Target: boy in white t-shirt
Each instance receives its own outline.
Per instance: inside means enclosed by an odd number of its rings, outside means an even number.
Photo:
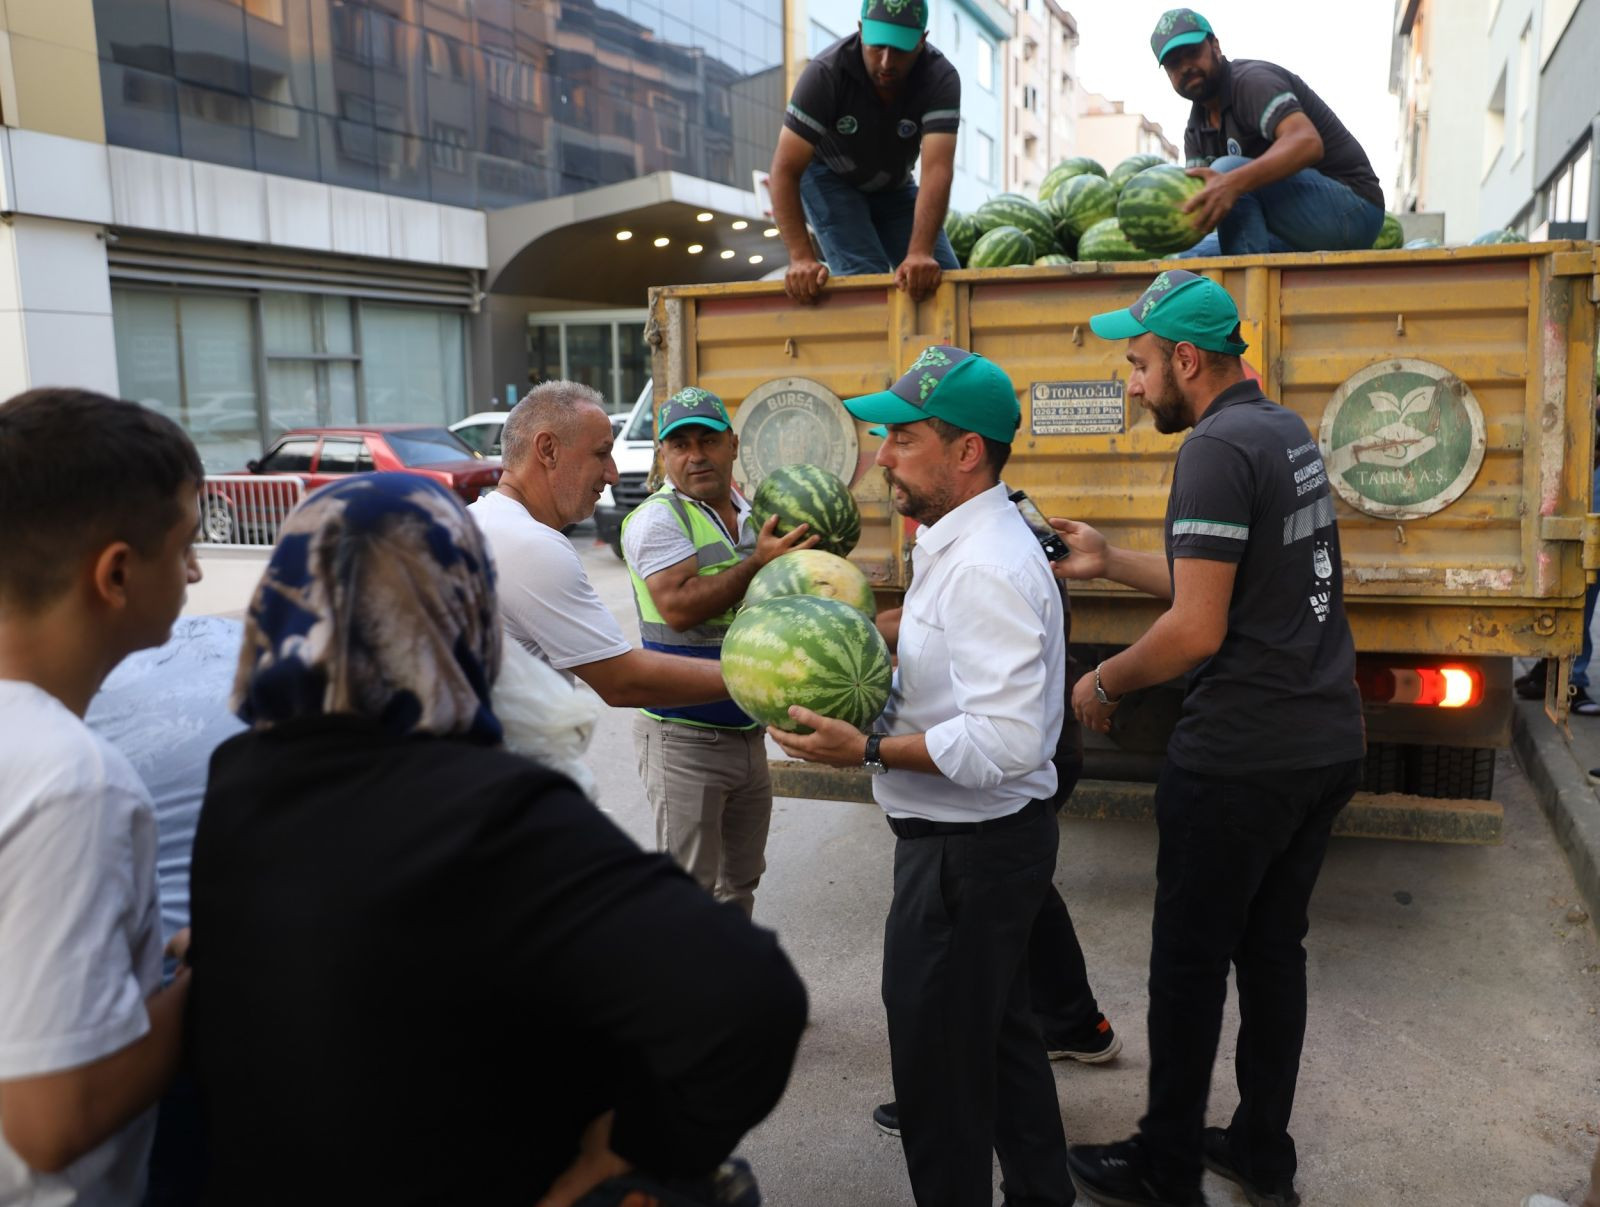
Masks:
[[[177,1065],[187,976],[160,990],[162,939],[156,880],[156,831],[148,793],[124,757],[90,731],[81,718],[102,680],[129,652],[163,643],[200,571],[194,555],[202,467],[190,439],[173,422],[146,408],[82,390],[44,388],[0,403],[0,672],[0,1201],[38,1207],[138,1204],[142,1197],[156,1103]],[[73,466],[73,489],[60,490],[61,466]]]

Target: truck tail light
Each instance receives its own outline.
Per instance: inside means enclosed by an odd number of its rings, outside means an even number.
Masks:
[[[1457,709],[1471,707],[1481,702],[1483,697],[1483,676],[1477,667],[1456,665],[1434,666],[1410,666],[1386,665],[1358,667],[1357,681],[1363,700],[1374,703]]]

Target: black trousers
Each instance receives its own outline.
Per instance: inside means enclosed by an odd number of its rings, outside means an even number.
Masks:
[[[1067,906],[1059,891],[1052,885],[1044,900],[1030,936],[1028,951],[1028,968],[1032,1008],[1048,1049],[1057,1046],[1056,1042],[1082,1038],[1084,1032],[1099,1020],[1100,1011],[1089,984],[1084,957]],[[1056,812],[1069,796],[1078,778],[1079,769],[1076,765],[1058,766],[1060,784],[1053,799]]]
[[[1308,904],[1322,865],[1334,817],[1361,783],[1361,760],[1317,768],[1227,776],[1200,775],[1167,761],[1155,792],[1159,843],[1149,991],[1149,1105],[1139,1128],[1153,1163],[1173,1180],[1198,1185],[1201,1174],[1201,1137],[1227,987],[1228,964],[1235,965],[1241,1018],[1235,1058],[1240,1102],[1227,1133],[1237,1169],[1262,1184],[1292,1178],[1296,1168],[1295,1146],[1288,1132],[1306,1023],[1305,937]]]
[[[917,1207],[991,1207],[993,1154],[999,1155],[1009,1207],[1060,1207],[1073,1201],[1055,1084],[1029,1002],[1027,949],[1035,918],[1051,886],[1059,838],[1054,810],[1034,804],[1016,824],[977,833],[901,837],[895,847],[893,898],[885,928],[883,984],[894,1084],[909,1175]]]

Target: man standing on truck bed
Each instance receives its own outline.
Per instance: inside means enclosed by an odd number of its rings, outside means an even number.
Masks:
[[[928,0],[863,0],[858,31],[815,56],[802,72],[789,103],[770,172],[773,216],[790,255],[784,288],[796,302],[814,303],[830,273],[843,276],[895,272],[897,286],[919,301],[937,287],[943,270],[960,266],[942,229],[948,204],[960,118],[960,77],[947,58],[926,42]],[[806,228],[807,221],[816,232],[826,264],[815,260]],[[921,188],[911,178],[921,152]]]
[[[1267,399],[1243,371],[1237,309],[1225,289],[1188,271],[1162,272],[1131,308],[1093,316],[1090,327],[1104,339],[1127,339],[1128,396],[1149,411],[1162,434],[1192,429],[1177,454],[1165,523],[1166,556],[1114,548],[1088,525],[1060,519],[1072,556],[1052,565],[1066,579],[1108,578],[1172,602],[1141,639],[1078,680],[1072,706],[1083,725],[1105,732],[1121,695],[1189,674],[1182,714],[1172,734],[1155,795],[1159,837],[1150,975],[1148,1108],[1134,1138],[1116,1144],[1073,1146],[1068,1157],[1075,1183],[1093,1199],[1159,1207],[1199,1204],[1202,1166],[1242,1185],[1251,1203],[1297,1204],[1295,1146],[1288,1132],[1306,1020],[1305,951],[1308,906],[1336,814],[1360,786],[1365,744],[1352,638],[1343,608],[1339,533],[1317,442],[1297,415]],[[1235,1053],[1240,1102],[1227,1129],[1203,1126],[1231,959],[1237,969],[1241,1021]]]
[[[739,443],[720,397],[697,387],[685,387],[662,403],[656,421],[666,482],[623,520],[622,538],[645,649],[720,663],[721,642],[756,571],[778,556],[817,544],[803,523],[782,538],[776,534],[776,514],[757,530],[748,501],[733,487],[732,474]],[[681,708],[645,707],[634,718],[634,741],[639,773],[655,818],[657,844],[720,901],[732,901],[749,916],[753,912],[754,892],[763,872],[773,796],[762,727],[727,698],[708,704]]]
[[[1186,256],[1370,249],[1383,222],[1383,193],[1365,152],[1336,115],[1300,77],[1268,61],[1225,59],[1208,20],[1190,8],[1177,8],[1162,14],[1151,36],[1151,48],[1177,94],[1194,103],[1183,138],[1189,174],[1206,178],[1205,188],[1185,205],[1184,211],[1198,215],[1202,230],[1215,230]]]

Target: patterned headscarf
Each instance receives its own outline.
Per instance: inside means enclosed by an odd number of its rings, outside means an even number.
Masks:
[[[501,661],[501,636],[490,556],[477,526],[448,490],[426,478],[400,473],[360,474],[312,493],[289,515],[249,609],[231,705],[242,719],[258,728],[321,714],[351,714],[371,718],[392,734],[464,735],[487,742],[499,742],[503,732],[490,707],[490,690]]]

